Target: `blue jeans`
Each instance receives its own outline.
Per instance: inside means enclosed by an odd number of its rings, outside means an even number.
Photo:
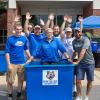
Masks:
[[[93,81],[94,79],[94,70],[95,64],[84,64],[83,63],[79,64],[76,68],[76,79],[79,80],[84,80],[85,72],[86,74],[88,82],[89,81]]]

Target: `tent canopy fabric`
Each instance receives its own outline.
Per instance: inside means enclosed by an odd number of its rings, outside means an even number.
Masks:
[[[100,28],[100,16],[90,16],[88,17],[83,19],[83,29],[91,29]],[[80,27],[80,23],[78,22],[77,22],[71,27],[76,28]]]

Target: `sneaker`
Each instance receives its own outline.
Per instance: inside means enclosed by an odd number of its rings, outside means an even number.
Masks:
[[[8,97],[8,100],[13,100],[13,98],[12,97]]]
[[[85,96],[84,100],[89,100],[88,97],[89,96]]]
[[[15,100],[21,100],[21,92],[17,92],[17,99]]]
[[[75,90],[73,93],[73,97],[76,97],[77,96],[77,92]]]
[[[74,83],[73,88],[73,92],[76,91],[77,91],[76,86]]]
[[[17,93],[17,97],[16,100],[25,100],[23,96],[21,95],[23,94],[19,95]]]
[[[77,96],[75,100],[82,100],[82,96]]]
[[[17,96],[16,100],[24,100],[26,99],[22,96],[18,97]]]
[[[13,100],[13,94],[8,94],[8,100]]]

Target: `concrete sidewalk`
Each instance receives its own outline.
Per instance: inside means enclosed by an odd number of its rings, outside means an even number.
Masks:
[[[100,68],[96,68],[95,71],[94,76],[95,74],[94,78],[93,87],[90,95],[89,100],[100,100]],[[82,85],[84,86],[83,91],[82,89],[83,96],[85,96],[86,86],[86,80],[84,80]]]
[[[93,89],[92,90],[89,98],[91,98],[88,100],[100,100],[100,68],[96,68],[98,69],[95,69],[95,81],[93,83]],[[6,80],[5,73],[4,75],[0,75],[0,100],[7,100],[7,91]],[[82,92],[84,97],[85,94],[86,88],[86,81],[85,79],[82,83],[83,87]],[[14,93],[16,96],[17,87],[16,89],[17,85],[17,76],[14,84]],[[25,95],[25,87],[26,83],[24,81],[24,85],[23,92],[24,90],[23,94]]]
[[[94,79],[93,86],[97,86],[100,85],[100,68],[96,68],[94,74]],[[82,82],[84,87],[85,85],[86,87],[86,80],[85,80]],[[100,100],[100,99],[99,98],[99,100]]]

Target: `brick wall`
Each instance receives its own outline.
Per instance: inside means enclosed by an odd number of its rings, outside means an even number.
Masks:
[[[17,10],[15,9],[8,9],[7,14],[7,35],[10,35],[11,33],[11,26],[14,19],[17,13]]]
[[[93,9],[93,15],[100,16],[100,9]]]
[[[6,12],[1,15],[0,16],[0,29],[7,29],[7,13]]]
[[[17,8],[15,9],[8,9],[7,14],[7,35],[10,35],[11,33],[11,26],[16,15],[20,14],[20,8],[17,2]]]
[[[100,16],[100,9],[93,9],[93,15]],[[93,30],[93,33],[97,33],[100,37],[100,29],[97,29]]]
[[[84,6],[83,11],[83,17],[87,17],[91,15],[93,15],[93,3],[89,3],[91,4]]]
[[[83,17],[87,17],[93,15],[100,16],[100,9],[93,9],[93,4],[92,3],[88,5],[83,8]],[[100,29],[95,29],[91,32],[95,33],[99,33],[97,34],[100,35]]]
[[[20,14],[20,8],[17,3],[17,9],[8,9],[6,14],[5,12],[2,16],[2,19],[0,21],[0,28],[7,29],[7,35],[10,35],[11,34],[11,30],[10,29],[13,21],[16,15],[16,14]],[[6,45],[0,45],[0,50],[4,50],[5,46]]]
[[[6,31],[7,27],[7,13],[5,12],[6,13],[2,13],[0,16],[0,30],[5,29]],[[3,50],[4,50],[4,45],[2,44],[0,44],[0,51]],[[0,34],[1,34],[1,33],[0,32]]]

